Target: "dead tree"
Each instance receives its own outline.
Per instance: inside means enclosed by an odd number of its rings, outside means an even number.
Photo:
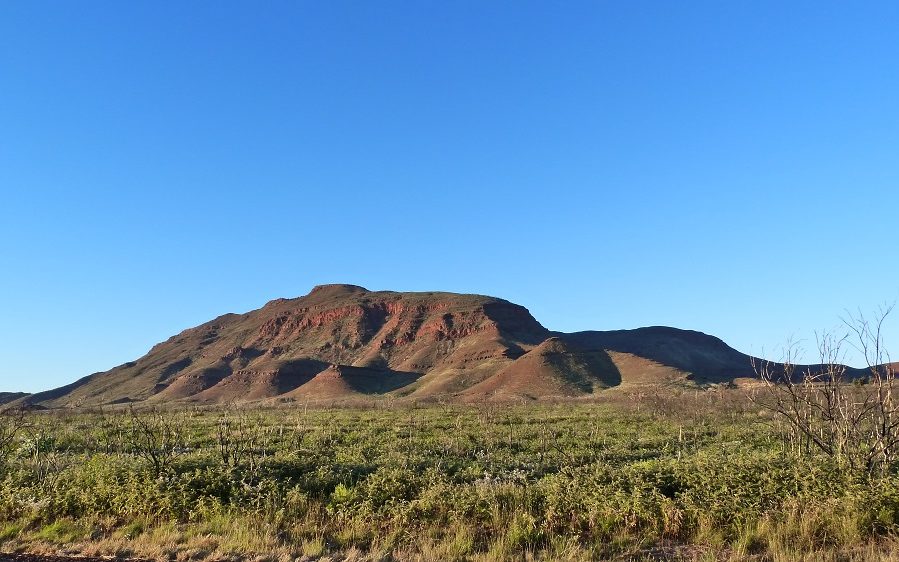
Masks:
[[[863,472],[869,475],[883,473],[893,465],[899,453],[899,404],[896,400],[897,385],[894,368],[884,346],[883,326],[893,307],[879,309],[874,321],[869,321],[859,314],[844,319],[846,334],[823,333],[816,336],[820,364],[802,367],[797,366],[798,346],[787,346],[782,363],[752,359],[755,372],[764,383],[765,392],[754,400],[787,422],[794,451],[800,454],[823,453],[850,470]],[[845,365],[846,345],[856,347],[868,365],[864,371],[850,369]],[[871,384],[851,384],[868,381]]]
[[[149,464],[155,477],[159,478],[169,471],[172,462],[181,447],[181,431],[173,421],[163,413],[155,410],[139,413],[132,406],[129,410],[129,425],[126,432],[127,444],[131,453],[146,460]]]
[[[222,464],[232,470],[239,470],[251,476],[257,474],[267,456],[269,448],[273,445],[273,429],[265,427],[261,419],[253,420],[236,405],[232,404],[223,411],[218,423],[217,440],[219,454]]]

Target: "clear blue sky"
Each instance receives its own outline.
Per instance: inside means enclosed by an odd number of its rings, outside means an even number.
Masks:
[[[892,2],[308,2],[50,2],[18,0],[0,3],[0,390],[41,390],[137,358],[159,340],[223,313],[248,311],[273,298],[304,295],[315,283],[348,282],[376,289],[475,292],[496,295],[524,305],[548,328],[567,331],[663,324],[706,331],[747,352],[775,349],[788,337],[834,326],[845,308],[871,308],[899,297],[896,220],[899,191],[899,4]]]

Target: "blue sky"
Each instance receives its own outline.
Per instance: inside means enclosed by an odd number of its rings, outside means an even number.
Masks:
[[[813,330],[834,327],[846,308],[868,310],[899,297],[895,218],[899,196],[899,6],[894,2],[230,2],[18,2],[0,3],[0,390],[42,390],[136,358],[161,339],[223,313],[248,311],[273,298],[304,295],[315,283],[348,282],[375,289],[473,291],[523,303],[546,326],[555,330],[612,329],[661,324],[706,331],[749,353],[776,349],[789,337],[812,338]]]

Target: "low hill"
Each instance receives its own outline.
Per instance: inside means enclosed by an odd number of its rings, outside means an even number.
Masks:
[[[589,331],[563,335],[565,341],[585,349],[601,349],[607,351],[622,374],[622,378],[631,382],[656,382],[662,379],[674,380],[683,379],[704,383],[719,383],[732,381],[737,378],[754,377],[751,357],[735,350],[717,338],[697,331],[683,330],[660,326],[629,330],[601,331]]]
[[[155,345],[145,356],[105,372],[92,374],[64,387],[19,398],[17,402],[48,407],[73,407],[144,401],[155,403],[186,402],[208,403],[281,399],[330,400],[388,395],[418,400],[571,397],[589,396],[614,386],[660,382],[717,383],[753,375],[749,358],[718,339],[698,332],[659,327],[604,332],[554,333],[545,328],[523,307],[496,297],[436,292],[407,293],[368,290],[355,285],[324,285],[299,298],[274,300],[259,309],[242,314],[226,314]]]
[[[9,403],[26,398],[30,394],[19,392],[0,392],[0,406]]]
[[[622,380],[621,373],[607,352],[602,349],[584,349],[571,344],[557,337],[551,337],[503,368],[494,375],[466,390],[464,394],[470,397],[506,398],[512,396],[536,399],[551,396],[571,397],[580,396],[621,384]]]

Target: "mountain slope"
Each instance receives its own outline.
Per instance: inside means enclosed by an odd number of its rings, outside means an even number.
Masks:
[[[56,407],[89,406],[147,400],[152,403],[187,402],[207,403],[275,399],[332,400],[390,394],[411,399],[513,397],[585,396],[619,384],[676,381],[719,382],[752,375],[748,356],[735,351],[716,338],[695,332],[659,327],[609,332],[551,333],[523,307],[495,297],[433,292],[418,293],[374,292],[352,285],[324,285],[299,298],[274,300],[259,309],[242,314],[227,314],[158,343],[144,357],[107,371],[91,375],[64,387],[19,399],[22,403]]]
[[[8,403],[26,398],[30,394],[19,392],[0,392],[0,406]]]
[[[438,377],[477,371],[479,365],[494,360],[507,363],[547,337],[549,333],[523,307],[492,297],[446,293],[421,293],[373,292],[351,285],[329,285],[317,287],[302,298],[273,300],[260,309],[243,314],[226,314],[154,346],[146,356],[103,373],[97,373],[61,389],[36,395],[27,400],[49,406],[83,406],[152,399],[156,401],[185,400],[210,401],[271,397],[293,391],[333,365],[415,374],[414,380],[426,374]]]
[[[601,349],[585,349],[572,345],[557,337],[551,337],[492,376],[466,390],[464,394],[471,397],[505,398],[515,396],[535,399],[546,396],[575,397],[618,385],[622,382],[620,372],[607,352]]]
[[[754,377],[750,356],[738,352],[719,339],[700,332],[659,326],[628,330],[579,332],[562,336],[566,342],[587,349],[601,349],[607,351],[622,374],[622,379],[628,382],[657,382],[662,378],[671,380],[686,379],[706,383],[720,383],[743,377]]]

